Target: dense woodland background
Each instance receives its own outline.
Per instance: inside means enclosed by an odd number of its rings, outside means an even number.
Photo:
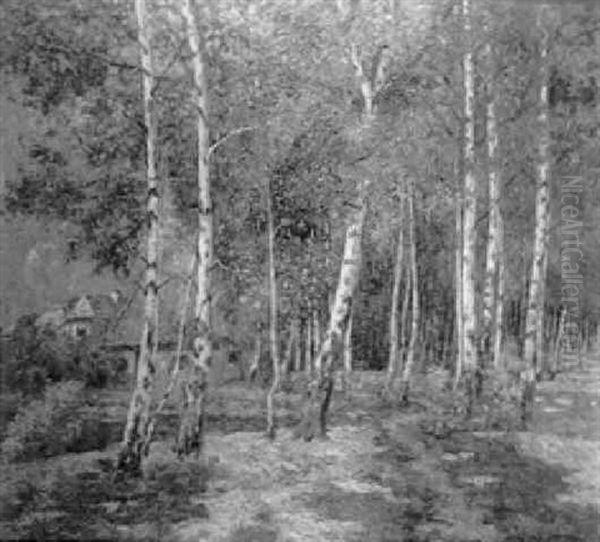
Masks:
[[[373,369],[385,365],[395,240],[402,215],[398,203],[403,178],[415,180],[423,349],[446,332],[441,322],[452,325],[454,214],[462,109],[461,57],[465,44],[461,23],[452,3],[400,2],[393,18],[389,1],[362,7],[359,15],[343,23],[335,2],[293,4],[219,2],[209,8],[210,20],[204,20],[209,71],[210,128],[213,143],[234,130],[245,129],[216,148],[210,164],[215,216],[215,276],[214,309],[219,331],[245,350],[252,342],[257,316],[267,324],[265,186],[269,178],[273,189],[283,336],[290,318],[310,304],[326,318],[328,293],[334,288],[348,204],[357,176],[366,175],[374,180],[364,244],[364,258],[354,322],[355,358]],[[128,292],[139,273],[144,233],[144,130],[134,21],[130,7],[121,1],[74,5],[72,2],[7,3],[3,6],[2,103],[3,277],[1,307],[2,327],[7,328],[24,312],[40,312],[77,294],[110,290],[116,283]],[[496,82],[506,259],[506,331],[509,339],[521,334],[514,313],[525,307],[532,254],[536,159],[539,41],[534,4],[517,2],[475,7],[473,26],[477,89],[478,265],[484,266],[486,225],[485,138],[484,85],[487,67],[483,45],[494,45],[493,77]],[[567,175],[582,175],[584,182],[583,231],[585,259],[582,316],[594,315],[598,306],[596,225],[597,221],[597,20],[593,3],[553,5],[548,15],[552,144],[551,222],[547,312],[557,311],[560,304],[560,187]],[[182,280],[193,250],[194,129],[185,46],[170,6],[150,6],[158,77],[156,90],[161,201],[161,278],[170,281],[160,292],[162,334],[173,334]],[[348,53],[349,43],[359,44],[369,62],[384,44],[393,52],[389,81],[377,101],[377,124],[361,150],[348,147],[362,104]],[[103,273],[91,277],[92,265]]]

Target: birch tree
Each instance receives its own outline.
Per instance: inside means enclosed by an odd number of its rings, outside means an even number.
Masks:
[[[538,150],[538,162],[536,184],[535,223],[533,254],[525,328],[524,359],[526,366],[526,380],[522,405],[524,422],[528,420],[535,390],[536,374],[542,361],[536,358],[537,334],[543,333],[543,327],[538,327],[543,322],[544,296],[545,273],[547,266],[547,246],[549,211],[549,187],[550,161],[549,150],[550,140],[548,111],[549,107],[548,96],[548,76],[547,67],[548,45],[548,32],[544,22],[544,8],[538,11],[537,26],[541,34],[540,51],[540,81],[538,109],[538,127],[539,131]]]
[[[150,422],[150,413],[155,371],[155,358],[158,342],[158,279],[157,275],[159,242],[159,196],[156,160],[156,148],[157,136],[153,90],[153,69],[147,9],[145,0],[135,0],[135,9],[142,74],[144,121],[146,132],[146,162],[147,196],[146,218],[148,226],[146,253],[144,320],[137,365],[136,385],[130,402],[124,434],[117,464],[117,471],[136,473],[140,471],[144,446]]]
[[[385,385],[385,393],[391,398],[392,392],[393,380],[398,370],[399,360],[398,354],[399,349],[398,326],[399,328],[398,309],[404,259],[404,233],[402,221],[399,227],[393,278],[392,303],[390,311],[389,328],[389,355]],[[404,198],[401,196],[400,205],[400,212],[402,216],[404,209]]]
[[[403,369],[401,383],[401,400],[404,404],[408,402],[409,388],[415,361],[415,351],[419,328],[418,322],[420,317],[419,296],[419,287],[417,261],[414,198],[414,184],[409,180],[408,209],[409,237],[410,253],[410,272],[412,289],[412,306],[411,333],[406,357],[406,361]]]
[[[304,367],[306,375],[310,377],[313,372],[313,368],[312,333],[313,327],[311,317],[312,319],[312,314],[310,301],[309,300],[305,321],[305,328],[306,332],[305,337],[305,354],[304,359],[305,365]]]
[[[358,210],[347,227],[341,269],[334,302],[327,330],[315,362],[315,367],[320,367],[321,371],[316,371],[308,383],[307,399],[303,409],[303,417],[298,429],[298,434],[308,441],[313,439],[317,435],[325,436],[327,413],[333,390],[333,366],[335,358],[341,354],[344,328],[350,315],[352,300],[359,276],[361,257],[361,244],[363,227],[367,210],[366,193],[366,181],[359,191]]]
[[[470,414],[471,407],[475,390],[478,369],[477,362],[476,316],[475,293],[476,198],[475,151],[474,95],[475,91],[474,82],[474,67],[472,45],[471,0],[463,0],[462,4],[463,26],[466,44],[463,59],[464,97],[464,191],[462,251],[462,310],[464,350],[464,373],[465,389],[467,396],[467,414]]]
[[[502,354],[503,332],[504,306],[505,286],[505,263],[504,234],[504,220],[500,209],[497,217],[499,218],[497,231],[498,235],[497,241],[498,245],[497,264],[497,287],[495,313],[493,328],[493,363],[496,368],[502,367],[503,361]]]
[[[486,366],[495,353],[493,347],[493,329],[496,305],[499,301],[496,296],[496,286],[498,267],[498,259],[501,248],[500,241],[501,218],[500,213],[500,187],[499,170],[497,162],[498,134],[494,82],[494,53],[490,37],[486,45],[486,58],[487,62],[486,71],[486,128],[488,175],[488,191],[489,195],[488,212],[488,226],[485,275],[483,297],[483,311],[481,341],[482,365]]]
[[[463,225],[462,200],[459,189],[457,191],[455,209],[455,274],[454,278],[455,282],[455,319],[456,323],[455,327],[456,341],[456,352],[455,375],[454,386],[457,387],[461,379],[464,365],[464,343],[463,298],[463,282],[462,247]]]
[[[196,249],[197,271],[197,287],[194,314],[196,330],[192,345],[193,365],[187,379],[183,384],[183,404],[177,443],[177,455],[187,455],[193,451],[198,455],[202,451],[204,434],[207,379],[212,357],[211,294],[211,273],[213,254],[213,214],[210,189],[209,170],[209,144],[207,80],[206,68],[198,26],[191,0],[181,0],[181,10],[185,24],[187,40],[190,51],[194,85],[193,92],[197,115],[197,179],[198,201],[198,227]]]
[[[275,231],[273,222],[272,201],[271,187],[269,182],[267,194],[268,265],[269,273],[269,328],[270,350],[272,366],[272,382],[267,395],[267,435],[271,438],[275,438],[275,418],[273,402],[273,397],[279,386],[280,382],[280,362],[279,347],[278,324],[278,306],[277,283],[275,264]]]

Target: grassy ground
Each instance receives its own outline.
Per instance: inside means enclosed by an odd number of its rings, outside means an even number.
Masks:
[[[274,443],[264,438],[264,392],[233,383],[213,394],[209,409],[210,431],[207,441],[207,460],[203,463],[176,461],[170,447],[175,430],[175,412],[168,411],[159,425],[159,441],[154,444],[143,480],[113,483],[110,467],[117,452],[114,443],[104,450],[11,465],[2,475],[3,501],[0,540],[20,535],[41,540],[101,538],[108,540],[206,540],[228,542],[275,541],[513,541],[571,541],[592,542],[599,540],[600,470],[600,443],[599,404],[600,362],[589,362],[585,369],[540,386],[533,425],[528,431],[506,430],[510,413],[498,424],[491,398],[469,425],[453,419],[440,373],[422,378],[415,387],[412,406],[404,408],[381,401],[376,392],[381,384],[381,375],[370,373],[357,376],[351,397],[335,394],[329,439],[306,443],[292,438],[300,393],[279,394],[280,428]],[[103,394],[97,404],[115,424],[114,441],[119,435],[128,395],[122,391]]]

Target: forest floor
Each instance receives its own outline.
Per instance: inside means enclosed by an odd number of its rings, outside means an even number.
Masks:
[[[534,418],[527,431],[496,427],[485,419],[490,409],[485,407],[470,423],[456,423],[442,411],[444,389],[439,374],[424,376],[415,384],[411,406],[403,408],[382,401],[375,391],[382,383],[381,373],[356,374],[351,395],[335,394],[328,439],[306,442],[293,438],[293,425],[297,420],[299,393],[280,393],[278,399],[281,427],[274,442],[264,437],[264,392],[237,383],[226,386],[211,398],[205,462],[177,462],[170,448],[175,420],[173,412],[164,417],[159,428],[159,440],[153,445],[143,480],[113,482],[109,464],[116,454],[116,443],[102,450],[11,465],[9,477],[24,477],[42,487],[27,505],[15,510],[13,519],[0,524],[0,540],[21,536],[40,540],[77,539],[251,542],[304,541],[408,542],[543,541],[600,542],[600,357],[589,358],[583,367],[538,385]],[[104,398],[107,415],[123,417],[127,394],[118,392]]]

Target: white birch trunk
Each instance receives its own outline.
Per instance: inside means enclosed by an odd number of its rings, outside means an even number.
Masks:
[[[321,368],[318,364],[320,361],[317,356],[320,349],[320,343],[321,335],[319,315],[319,311],[315,308],[312,313],[313,333],[313,348],[315,359],[315,371],[320,372]]]
[[[387,372],[384,391],[391,397],[392,391],[393,381],[397,373],[399,361],[398,356],[399,349],[398,338],[398,329],[399,325],[398,318],[398,309],[401,283],[402,279],[404,238],[402,222],[399,228],[397,249],[396,250],[396,259],[394,269],[392,297],[389,325],[389,354]],[[403,200],[401,200],[400,207],[401,214],[404,212]]]
[[[546,283],[548,259],[547,251],[548,239],[547,230],[544,243],[546,247],[544,251],[542,263],[541,276],[538,297],[540,301],[540,305],[537,310],[536,321],[535,349],[536,373],[538,375],[546,369],[546,360],[544,359],[545,327],[545,309],[546,287]]]
[[[311,318],[312,313],[309,305],[305,322],[306,326],[305,357],[305,371],[306,375],[310,377],[312,374],[313,370],[312,363],[313,365],[312,342],[312,330],[313,328]]]
[[[498,244],[499,248],[498,255],[497,280],[497,293],[496,297],[493,339],[494,343],[493,350],[493,360],[495,368],[499,368],[504,365],[502,344],[503,340],[504,299],[505,291],[505,261],[504,238],[504,229],[502,213],[499,213],[498,236]]]
[[[471,0],[462,0],[464,31],[467,42],[463,60],[464,80],[464,112],[465,126],[464,149],[464,165],[465,169],[464,192],[462,267],[462,309],[464,344],[464,373],[468,403],[467,414],[470,414],[475,389],[477,374],[477,349],[475,289],[476,203],[475,152],[474,117],[474,71],[471,32]]]
[[[180,369],[181,359],[184,343],[185,325],[188,313],[190,299],[192,290],[196,259],[192,258],[184,292],[181,299],[181,311],[178,325],[177,342],[174,365],[173,365],[169,382],[158,405],[151,418],[144,445],[144,454],[148,456],[151,440],[153,435],[156,422],[175,386]]]
[[[301,358],[302,351],[301,338],[301,322],[299,317],[294,319],[294,338],[295,336],[294,345],[294,361],[293,368],[294,372],[299,372],[301,369],[302,356]]]
[[[309,383],[307,400],[303,413],[303,419],[298,430],[305,440],[311,440],[317,434],[324,436],[326,432],[326,418],[333,388],[333,369],[334,359],[341,354],[344,328],[350,316],[353,295],[358,281],[361,262],[361,243],[363,226],[367,210],[366,199],[366,191],[367,183],[360,187],[359,210],[347,228],[341,270],[334,303],[326,333],[316,360],[315,366],[321,367],[321,371],[316,373]]]
[[[463,259],[462,252],[463,230],[462,202],[459,193],[457,193],[456,201],[455,222],[456,237],[455,256],[455,316],[456,354],[455,377],[454,384],[456,388],[461,380],[464,366],[464,337],[463,304],[463,282],[462,278],[463,272]]]
[[[274,231],[270,183],[267,195],[268,246],[269,278],[269,324],[270,348],[272,367],[272,383],[267,395],[267,435],[271,438],[275,438],[275,417],[273,401],[274,395],[279,387],[281,377],[280,372],[279,340],[278,333],[278,300],[274,251],[275,235]]]
[[[542,360],[536,359],[536,331],[542,333],[542,329],[536,330],[537,326],[544,318],[538,313],[544,310],[543,285],[545,281],[545,261],[547,257],[547,245],[549,210],[549,152],[550,138],[548,120],[548,79],[547,66],[548,44],[548,33],[544,25],[543,18],[544,9],[541,8],[538,15],[538,27],[542,35],[540,47],[541,56],[540,85],[538,123],[539,127],[538,162],[536,186],[535,225],[533,255],[525,329],[524,358],[526,365],[526,382],[522,405],[522,420],[524,424],[530,421],[535,391],[536,373]]]
[[[196,254],[197,264],[197,290],[194,314],[196,326],[192,349],[193,357],[193,369],[188,380],[183,386],[183,394],[184,398],[177,447],[178,456],[187,455],[193,451],[198,455],[202,452],[204,435],[206,391],[208,376],[212,356],[211,287],[211,271],[213,259],[213,220],[209,173],[209,143],[207,81],[206,69],[198,26],[191,0],[181,0],[183,18],[185,22],[187,39],[190,50],[194,85],[193,92],[197,115],[197,179],[198,201],[198,228]]]
[[[548,191],[549,161],[548,149],[549,145],[548,108],[548,86],[545,67],[542,74],[542,80],[540,89],[538,123],[540,130],[538,150],[539,154],[539,161],[537,171],[533,257],[526,317],[524,355],[525,360],[529,368],[533,368],[535,373],[536,329],[538,321],[538,312],[544,300],[540,298],[547,247],[546,245],[549,197]],[[547,53],[547,34],[544,29],[541,50],[542,62],[545,66]]]
[[[247,377],[249,382],[251,382],[259,375],[260,365],[260,361],[262,353],[262,331],[261,326],[258,326],[255,342],[254,356],[253,357],[249,367]]]
[[[399,366],[400,369],[404,370],[404,361],[406,349],[407,336],[407,332],[409,328],[409,308],[411,297],[412,289],[411,264],[410,259],[407,259],[405,265],[405,285],[400,318],[401,325],[400,334]]]
[[[146,129],[146,154],[147,198],[146,217],[148,225],[146,252],[146,259],[144,321],[136,372],[136,386],[130,402],[125,430],[117,464],[117,471],[135,474],[140,471],[143,452],[150,423],[150,413],[154,375],[156,373],[155,358],[158,342],[158,279],[157,275],[159,242],[159,196],[156,163],[156,146],[157,134],[152,90],[153,86],[153,70],[150,41],[145,0],[135,0],[135,6],[142,71],[144,122]]]
[[[353,360],[352,337],[353,315],[353,309],[351,306],[349,317],[344,330],[343,339],[343,358],[344,372],[348,375],[352,374],[353,368]]]
[[[561,362],[561,344],[563,336],[566,312],[565,308],[561,308],[560,311],[554,344],[554,351],[552,371],[554,374],[560,370]]]
[[[420,317],[418,271],[417,265],[416,242],[415,220],[414,199],[414,187],[411,180],[409,186],[408,214],[409,226],[410,262],[410,270],[412,286],[412,310],[411,333],[406,358],[406,362],[403,369],[401,383],[401,399],[404,403],[408,402],[408,398],[410,382],[414,366],[416,344],[419,330],[418,325]]]
[[[494,320],[496,309],[496,288],[498,261],[498,256],[501,249],[500,243],[500,186],[499,171],[497,161],[498,135],[495,98],[493,49],[489,40],[486,47],[486,53],[488,64],[486,78],[487,101],[486,108],[486,128],[488,171],[488,183],[489,199],[488,210],[489,214],[486,259],[485,280],[483,298],[482,341],[481,348],[484,366],[494,359],[493,342]]]

